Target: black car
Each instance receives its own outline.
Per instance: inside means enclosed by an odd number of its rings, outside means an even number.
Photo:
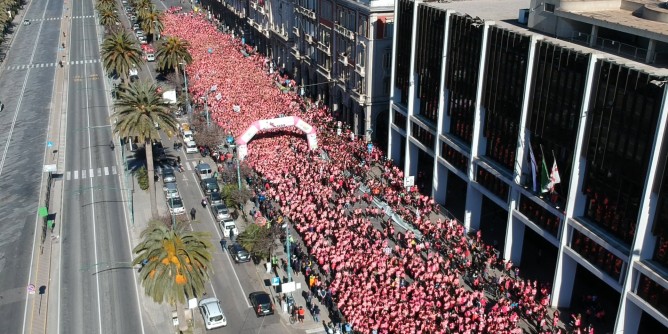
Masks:
[[[243,263],[248,262],[252,259],[249,253],[244,247],[237,243],[234,243],[228,247],[228,250],[231,255],[236,263]]]
[[[265,292],[254,292],[249,295],[249,298],[257,316],[274,315],[274,309],[273,304],[269,295]]]
[[[202,190],[206,193],[204,194],[209,195],[213,192],[219,192],[219,186],[217,180],[213,178],[209,178],[201,181],[200,183]]]

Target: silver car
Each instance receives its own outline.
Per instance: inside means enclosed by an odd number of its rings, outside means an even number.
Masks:
[[[179,198],[180,196],[176,183],[172,183],[165,183],[165,189],[166,187],[165,193],[166,197],[168,200],[172,198]]]
[[[227,218],[230,218],[229,209],[223,204],[218,203],[220,204],[211,204],[211,209],[212,213],[217,221],[221,221]]]

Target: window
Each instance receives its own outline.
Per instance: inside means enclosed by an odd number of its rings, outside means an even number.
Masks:
[[[331,43],[331,31],[330,29],[326,27],[321,25],[320,28],[319,41],[326,46],[329,47]]]
[[[389,71],[391,66],[391,62],[392,52],[390,48],[386,48],[383,54],[382,66],[385,71],[387,72]]]
[[[322,1],[321,4],[320,16],[325,19],[331,21],[332,19],[333,14],[332,9],[332,3],[329,1]]]
[[[358,55],[357,64],[358,64],[362,67],[366,66],[365,65],[366,59],[366,52],[364,47],[361,47]]]
[[[383,91],[385,95],[390,95],[391,83],[390,77],[385,77],[383,80]]]
[[[553,4],[545,3],[544,5],[544,9],[547,13],[548,12],[554,13],[555,9],[555,5]]]
[[[369,21],[368,16],[364,15],[360,15],[359,18],[358,28],[357,31],[360,36],[367,37],[368,39],[368,23]]]

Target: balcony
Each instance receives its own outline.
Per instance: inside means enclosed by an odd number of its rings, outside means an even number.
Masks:
[[[355,100],[361,105],[365,105],[367,102],[367,95],[359,92],[358,88],[352,88],[354,89],[350,90],[351,94],[351,97]]]
[[[288,33],[282,26],[273,25],[270,27],[270,31],[275,33],[278,36],[285,41],[289,41],[290,39],[290,37]]]
[[[302,59],[302,55],[301,53],[298,49],[292,48],[291,50],[291,54],[294,56],[295,60],[299,60],[298,61]]]
[[[293,27],[293,33],[296,37],[300,37],[300,35],[299,28],[297,27]]]
[[[313,36],[309,34],[305,34],[305,38],[308,43],[310,44],[314,44],[316,42],[314,37]]]
[[[348,56],[343,53],[342,53],[338,55],[338,59],[344,66],[348,66],[349,62],[348,61]]]
[[[297,6],[299,7],[295,7],[294,11],[297,13],[309,18],[313,20],[315,20],[316,17],[315,12],[306,8]]]
[[[319,41],[317,43],[317,48],[326,53],[326,54],[330,54],[330,47]]]
[[[252,2],[251,0],[250,4],[251,8],[256,9],[257,9],[257,5],[256,2]]]
[[[331,74],[330,69],[328,69],[318,64],[317,69],[316,71],[326,79],[329,80],[331,79]]]
[[[365,77],[365,67],[358,64],[356,64],[355,69],[355,70],[360,76]]]
[[[249,25],[254,26],[255,22],[255,20],[251,18],[248,18],[248,21]]]
[[[338,24],[335,24],[335,31],[351,40],[353,40],[355,39],[355,35],[353,31],[351,31],[344,27]]]

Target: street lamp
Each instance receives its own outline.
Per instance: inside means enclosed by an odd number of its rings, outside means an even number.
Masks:
[[[183,66],[183,74],[185,87],[186,103],[186,112],[189,113],[191,112],[191,107],[189,97],[188,88],[187,77],[185,69],[185,64],[181,62],[178,64]]]
[[[235,158],[236,162],[237,176],[238,184],[238,188],[240,191],[242,187],[241,183],[240,170],[240,163],[238,155],[238,150]],[[234,141],[234,137],[232,135],[228,135],[227,137],[227,141],[230,148],[234,149],[236,146]]]

